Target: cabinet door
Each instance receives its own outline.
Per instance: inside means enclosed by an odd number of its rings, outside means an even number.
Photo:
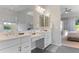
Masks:
[[[9,47],[14,46],[18,44],[19,44],[19,39],[15,38],[17,39],[13,39],[2,41],[0,41],[0,50],[5,49]]]
[[[49,32],[48,31],[45,35],[44,44],[44,48],[45,48],[49,45],[50,45],[52,40],[51,39],[51,33]]]
[[[31,45],[29,44],[26,43],[28,42],[24,43],[23,43],[21,47],[21,52],[24,53],[31,53]]]
[[[0,53],[19,53],[20,51],[19,52],[19,47],[20,46],[16,45],[2,50],[0,50]]]
[[[28,36],[29,37],[25,36],[20,38],[21,43],[23,43],[27,42],[28,45],[31,41],[31,38]]]
[[[36,43],[36,47],[42,49],[44,48],[44,38],[40,38],[40,40],[37,40]]]
[[[30,37],[27,37],[25,36],[19,39],[21,39],[21,52],[24,53],[30,53],[31,51],[31,41]]]

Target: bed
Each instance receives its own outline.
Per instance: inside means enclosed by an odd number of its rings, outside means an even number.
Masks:
[[[72,32],[68,32],[68,36],[67,37],[68,39],[67,40],[71,41],[75,41],[79,42],[79,31],[70,31]]]

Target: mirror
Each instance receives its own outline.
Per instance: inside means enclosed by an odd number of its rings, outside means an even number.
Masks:
[[[3,25],[3,30],[6,32],[12,32],[17,30],[17,28],[16,23],[14,23],[4,22]]]

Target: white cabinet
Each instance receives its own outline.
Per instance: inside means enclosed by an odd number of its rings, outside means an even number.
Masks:
[[[51,32],[49,31],[45,33],[44,42],[44,48],[45,48],[52,43],[51,36]]]
[[[26,37],[22,37],[20,38],[21,44],[21,53],[30,53],[31,51],[31,41],[30,37],[28,37],[24,36]]]
[[[25,53],[31,53],[32,48],[32,44],[34,41],[35,45],[34,43],[35,47],[33,48],[37,47],[43,49],[47,47],[47,46],[51,44],[51,32],[49,31],[42,33],[32,38],[33,37],[27,36],[22,36],[17,38],[11,39],[4,41],[0,41],[0,52],[3,53],[20,53],[18,52]]]
[[[16,45],[2,50],[0,50],[0,53],[19,53],[20,52],[19,47],[20,46]]]
[[[11,39],[3,41],[0,41],[0,50],[3,49],[13,46],[17,45],[18,43],[19,45],[19,39],[17,38],[13,39]]]
[[[43,37],[39,38],[40,39],[36,41],[36,47],[42,49],[43,49],[47,47],[52,43],[51,37],[51,33],[51,32],[49,31],[42,33],[45,34],[41,36]]]
[[[31,52],[31,41],[30,37],[24,36],[22,37],[16,38],[4,41],[1,41],[0,44],[0,53],[21,53],[19,52],[23,53],[27,53]]]
[[[23,43],[21,47],[21,53],[31,53],[31,46],[28,45],[27,42],[25,43]]]
[[[5,41],[1,41],[0,44],[0,53],[16,53],[20,52],[20,48],[19,50],[20,44],[19,46],[20,42],[20,39],[16,38],[14,39],[7,40]]]

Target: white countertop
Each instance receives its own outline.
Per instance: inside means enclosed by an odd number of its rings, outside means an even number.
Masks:
[[[24,35],[20,35],[16,34],[17,35],[12,35],[0,34],[0,41],[7,40],[9,40],[21,37],[26,36],[27,36],[27,37],[31,35],[27,33],[24,33]]]
[[[12,32],[14,33],[0,33],[0,41],[9,40],[22,37],[25,36],[32,38],[38,37],[41,36],[46,32],[48,31],[41,30],[43,31],[39,31],[29,32],[24,32],[24,34],[22,35],[18,35],[19,32],[14,32],[16,33]],[[22,31],[22,33],[23,33],[23,32]],[[33,34],[34,33],[36,34]]]

